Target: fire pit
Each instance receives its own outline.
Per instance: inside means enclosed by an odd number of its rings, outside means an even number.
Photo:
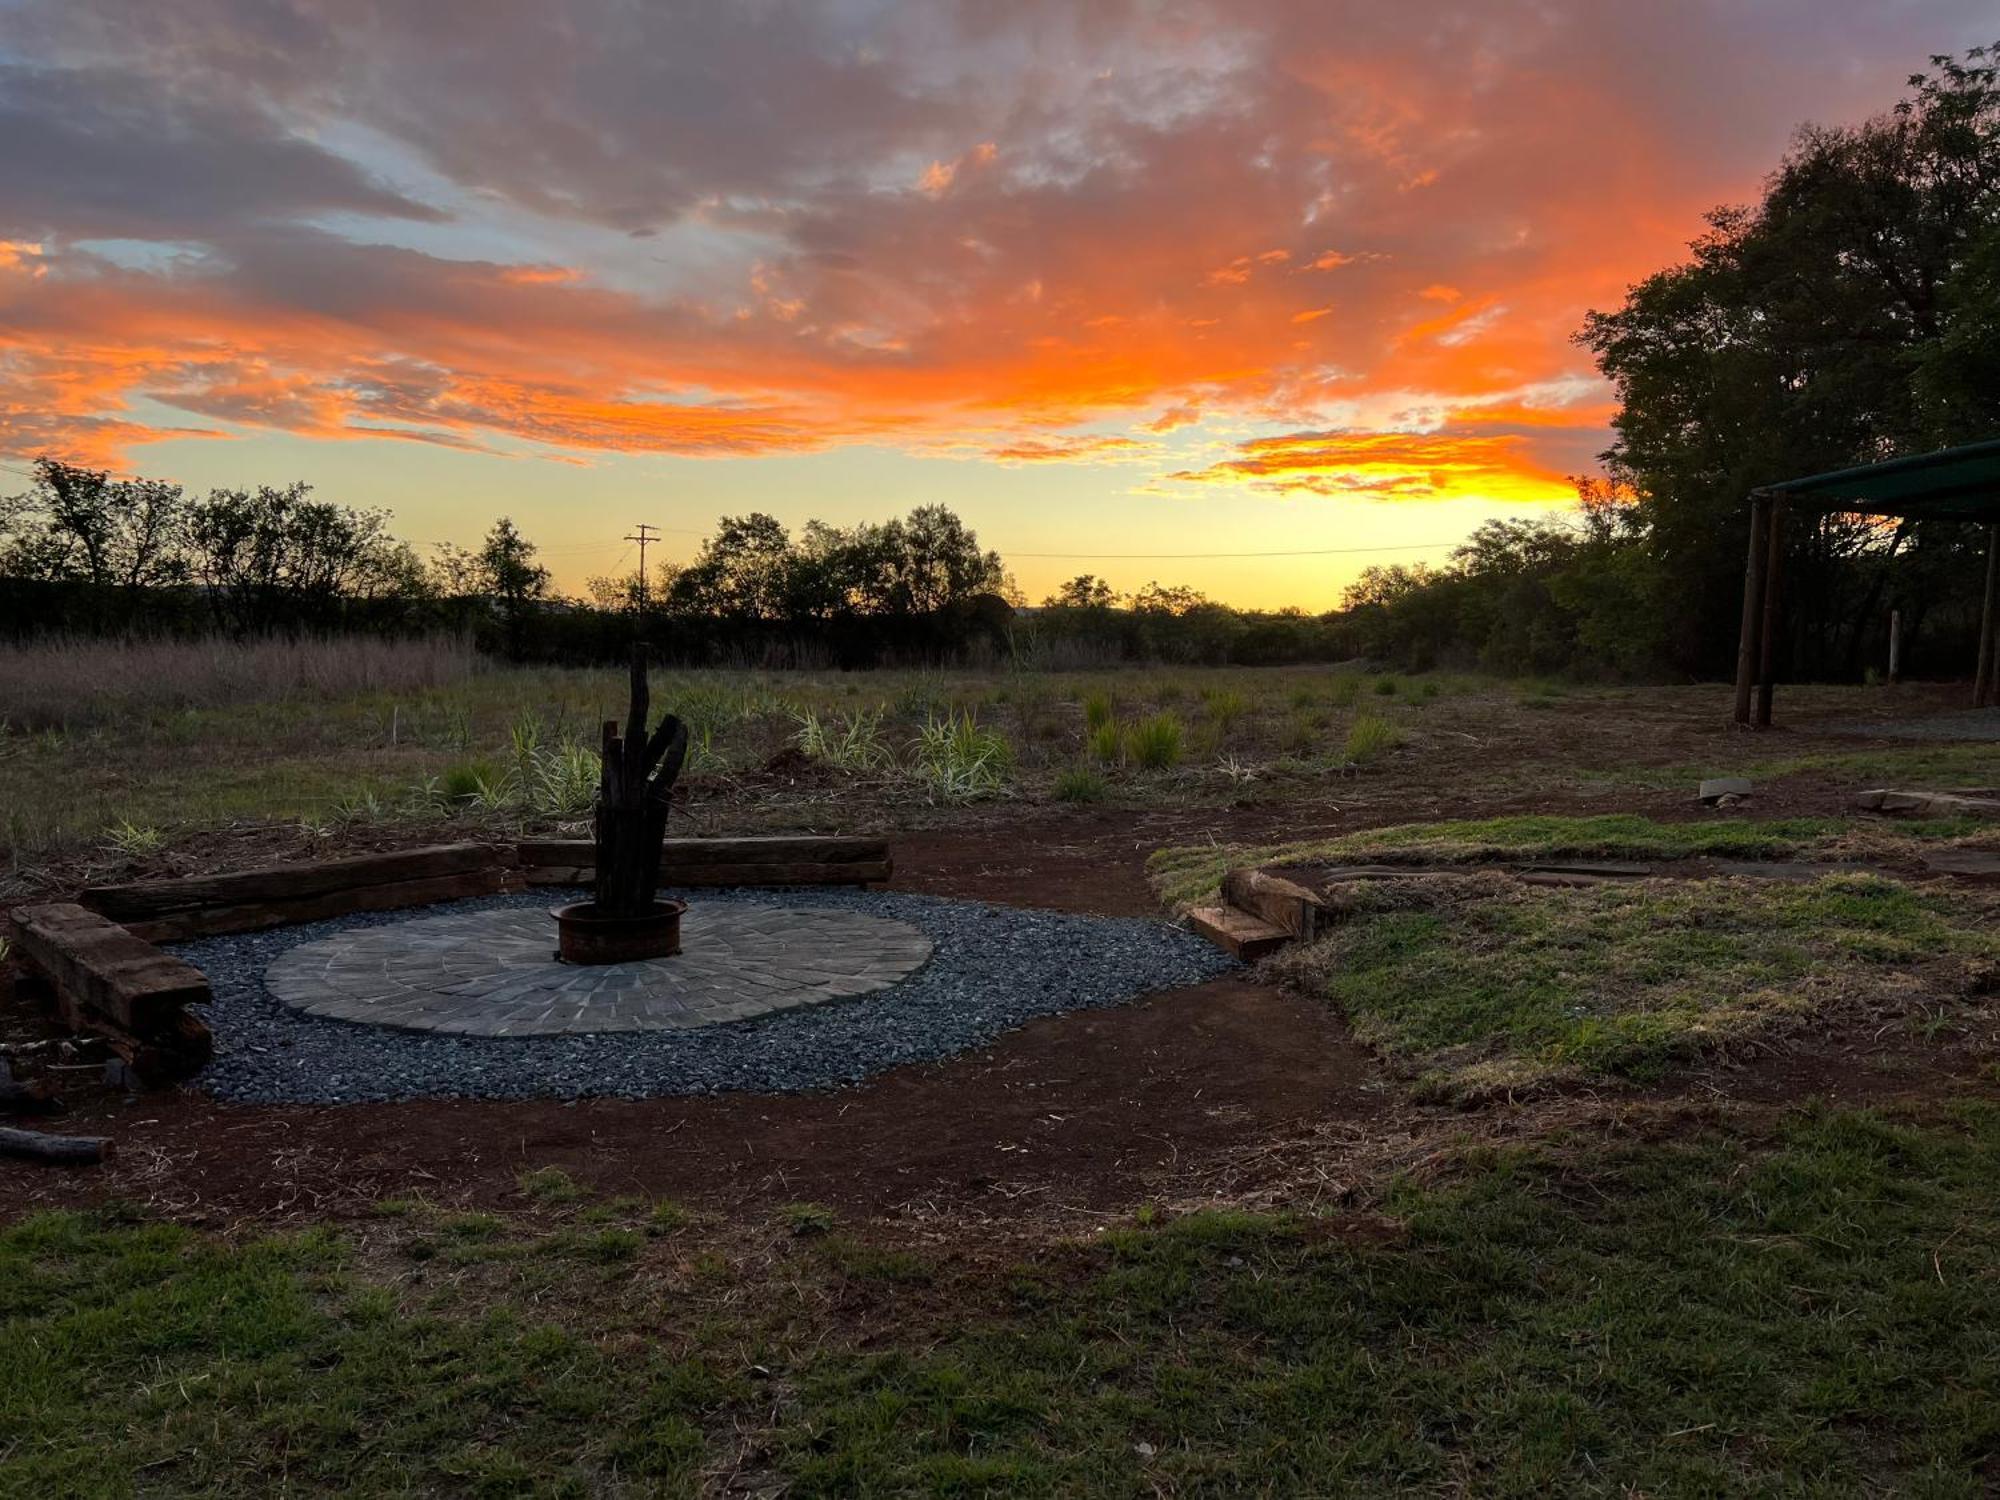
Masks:
[[[684,764],[688,746],[686,727],[671,713],[648,735],[649,699],[646,645],[632,647],[629,712],[622,736],[615,720],[603,723],[600,779],[594,816],[595,900],[553,909],[559,932],[559,959],[581,965],[624,963],[678,955],[684,902],[660,902],[656,894],[672,788]]]
[[[565,963],[584,965],[625,963],[681,954],[681,919],[688,907],[683,901],[655,901],[651,910],[635,917],[601,916],[596,901],[551,908],[559,929],[559,958]]]

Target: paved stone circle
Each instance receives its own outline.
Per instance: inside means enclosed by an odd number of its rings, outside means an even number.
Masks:
[[[269,993],[286,1005],[314,1016],[402,1029],[487,1037],[521,1037],[692,1029],[880,990],[910,975],[932,955],[932,941],[910,923],[835,909],[776,908],[741,904],[694,904],[682,919],[683,953],[670,958],[595,966],[574,966],[555,961],[556,925],[548,911],[521,908],[467,912],[352,930],[288,949],[271,963],[263,976]]]

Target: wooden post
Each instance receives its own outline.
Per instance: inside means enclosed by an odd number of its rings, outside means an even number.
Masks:
[[[1751,722],[1752,692],[1761,653],[1760,637],[1763,623],[1762,595],[1765,579],[1769,526],[1770,502],[1767,495],[1753,492],[1738,656],[1735,700],[1733,718],[1735,723],[1747,727]]]
[[[2000,700],[2000,640],[1996,640],[1996,634],[2000,634],[2000,522],[1987,527],[1988,549],[1978,660],[1975,675],[1975,706],[1990,706]]]
[[[1889,637],[1887,683],[1891,686],[1897,685],[1900,680],[1901,646],[1901,621],[1900,610],[1892,610],[1889,623]]]
[[[1781,587],[1785,556],[1784,535],[1785,505],[1781,496],[1770,501],[1765,580],[1763,591],[1756,724],[1761,728],[1771,725],[1774,692],[1775,662],[1781,615]]]

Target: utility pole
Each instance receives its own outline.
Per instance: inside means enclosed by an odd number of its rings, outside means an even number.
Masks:
[[[661,538],[648,534],[658,530],[645,523],[639,523],[636,527],[636,534],[625,536],[624,540],[637,543],[639,551],[638,570],[638,610],[642,616],[648,604],[648,578],[646,566],[646,549],[650,541]]]

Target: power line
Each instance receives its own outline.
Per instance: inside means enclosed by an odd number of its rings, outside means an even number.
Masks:
[[[651,534],[658,529],[644,523],[636,523],[636,535],[628,535],[621,540],[637,544],[638,550],[637,596],[639,613],[643,616],[648,604],[647,594],[646,550],[649,544],[659,538]]]
[[[1210,553],[1108,553],[1020,552],[1000,549],[1005,558],[1084,560],[1202,560],[1309,557],[1455,548],[1464,544],[1464,538],[1449,541],[1415,542],[1366,547],[1279,551]]]

